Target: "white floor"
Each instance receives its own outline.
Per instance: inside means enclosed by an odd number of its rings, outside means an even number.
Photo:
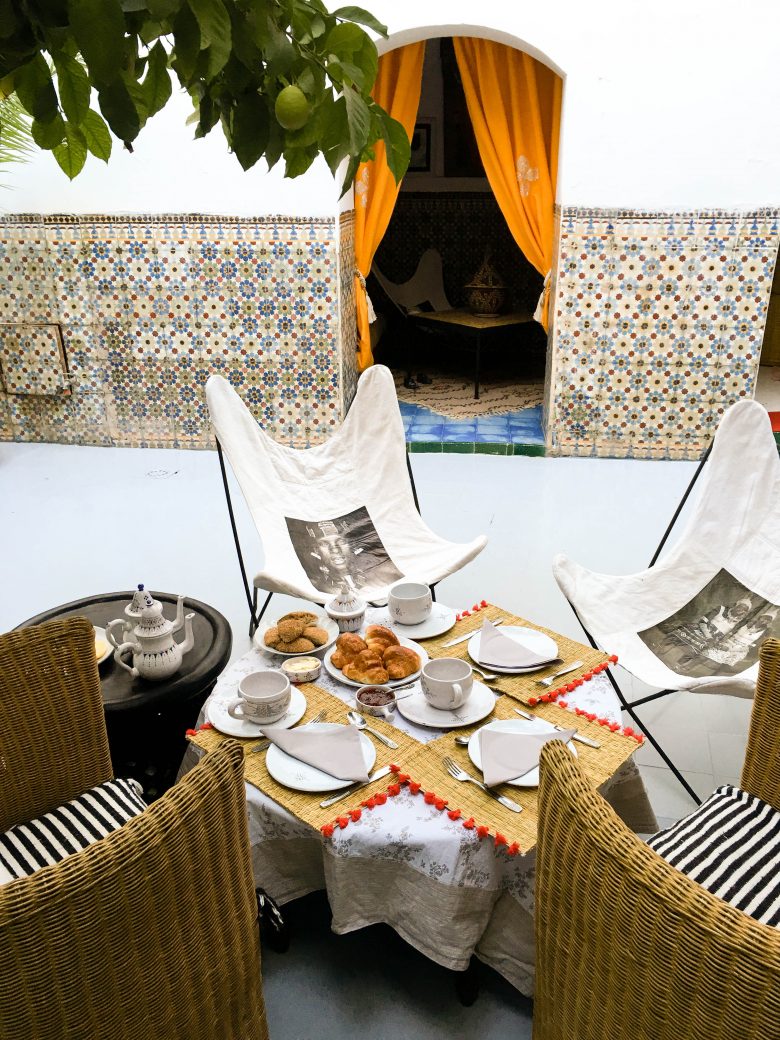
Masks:
[[[755,398],[769,411],[780,411],[780,367],[760,366],[756,387]]]
[[[153,589],[186,594],[213,604],[231,621],[236,656],[248,649],[247,614],[215,453],[178,450],[120,449],[0,443],[0,632],[50,607],[97,592],[131,588],[140,581]],[[693,463],[477,456],[436,453],[411,456],[423,515],[434,529],[453,540],[465,540],[482,531],[490,537],[487,549],[469,567],[440,584],[439,599],[461,610],[483,597],[578,639],[583,635],[551,576],[550,560],[561,549],[591,568],[624,574],[645,568],[694,469]],[[739,780],[751,703],[723,697],[679,694],[646,707],[644,718],[698,791],[708,794],[719,782]],[[650,748],[637,753],[657,816],[665,821],[689,812],[693,803]],[[234,497],[246,560],[252,573],[262,563],[262,548],[237,488]]]

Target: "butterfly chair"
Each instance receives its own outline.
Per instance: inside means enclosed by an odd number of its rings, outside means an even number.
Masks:
[[[541,753],[535,925],[536,939],[536,983],[533,1040],[651,1040],[767,1040],[780,1036],[780,931],[766,922],[776,917],[756,895],[763,885],[777,899],[776,864],[780,855],[776,809],[780,811],[780,642],[769,640],[763,649],[740,793],[751,809],[738,825],[732,799],[727,818],[716,813],[718,792],[684,821],[650,840],[660,849],[670,835],[678,839],[677,852],[659,854],[636,837],[592,787],[584,773],[560,742],[546,744]],[[753,834],[750,856],[741,844],[740,826]],[[742,860],[740,880],[736,885],[735,860]],[[751,859],[758,843],[765,856]],[[673,866],[674,857],[690,876]]]
[[[406,386],[414,389],[413,371],[415,360],[415,352],[420,335],[442,335],[442,333],[415,322],[415,315],[431,312],[447,311],[453,309],[444,290],[442,260],[438,251],[432,248],[423,252],[414,275],[404,283],[395,283],[385,276],[375,263],[372,267],[372,274],[394,309],[397,320],[394,324],[401,327],[408,348]]]
[[[255,631],[275,591],[322,604],[346,584],[370,602],[386,603],[389,586],[405,575],[432,586],[476,557],[487,542],[483,535],[464,545],[447,541],[430,530],[420,515],[393,378],[387,367],[373,366],[361,375],[354,401],[341,427],[322,444],[302,451],[279,444],[263,431],[226,379],[212,375],[206,386],[207,402],[215,432],[231,523],[251,617],[250,636]],[[223,454],[227,455],[264,544],[266,568],[255,576],[251,595],[231,503]],[[258,615],[257,608],[258,588],[269,593]]]
[[[630,674],[661,691],[628,701],[611,673],[607,673],[626,711],[644,731],[647,738],[695,801],[699,798],[634,711],[637,707],[681,689],[752,697],[756,681],[758,648],[765,637],[778,632],[776,604],[780,604],[780,462],[767,411],[757,402],[744,400],[730,407],[723,418],[646,571],[624,577],[591,572],[560,554],[553,562],[554,576],[592,643],[618,655],[621,664]],[[678,543],[658,562],[659,555],[697,479],[699,497]]]
[[[268,1037],[262,987],[256,901],[247,828],[242,752],[236,742],[227,742],[154,803],[111,833],[56,863],[0,886],[0,1036],[52,1040],[70,1037],[110,1040],[121,1037],[148,1040],[217,1040]],[[58,808],[112,777],[91,623],[81,618],[68,618],[0,636],[0,831],[4,832]]]

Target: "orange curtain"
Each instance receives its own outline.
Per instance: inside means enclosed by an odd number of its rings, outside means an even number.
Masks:
[[[482,161],[492,190],[515,241],[527,259],[545,278],[545,294],[541,323],[548,328],[549,277],[552,261],[557,168],[562,90],[562,79],[550,69],[524,52],[489,40],[466,37],[454,37],[454,46],[469,111]]]
[[[355,290],[358,331],[358,367],[361,372],[373,363],[365,280],[370,271],[374,255],[387,229],[396,201],[399,188],[387,164],[385,144],[381,141],[374,145],[375,159],[360,165],[355,180],[355,259],[356,263]],[[411,141],[420,98],[425,42],[421,41],[388,52],[380,58],[377,77],[372,92],[375,101],[404,126]]]

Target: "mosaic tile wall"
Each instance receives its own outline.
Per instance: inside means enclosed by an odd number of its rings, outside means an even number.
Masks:
[[[490,244],[493,266],[507,287],[506,310],[535,309],[544,280],[519,251],[492,194],[475,192],[462,193],[450,192],[425,193],[401,191],[389,227],[377,251],[376,262],[386,277],[395,282],[404,282],[413,276],[422,252],[433,246],[442,254],[445,291],[454,307],[465,306],[465,286],[476,274],[485,256],[486,244]]]
[[[359,373],[357,367],[357,323],[354,286],[355,259],[354,238],[354,211],[350,210],[341,214],[339,218],[339,311],[342,376],[342,399],[345,412],[351,403],[356,392]]]
[[[203,391],[208,375],[219,371],[229,379],[262,424],[278,440],[297,447],[318,443],[340,422],[343,409],[338,319],[338,272],[334,221],[321,219],[264,218],[259,220],[200,216],[74,217],[19,215],[0,219],[0,439],[133,446],[207,447],[212,443]]]
[[[560,248],[554,297],[556,317],[552,353],[552,406],[548,414],[548,449],[557,454],[653,458],[699,458],[725,409],[740,398],[753,396],[778,244],[778,210],[743,214],[721,212],[659,213],[566,209],[561,214]]]

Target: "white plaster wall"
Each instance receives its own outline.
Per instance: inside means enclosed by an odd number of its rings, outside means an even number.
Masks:
[[[366,6],[390,27],[389,47],[417,38],[452,33],[483,34],[521,44],[566,75],[558,201],[565,205],[682,209],[700,207],[746,208],[780,203],[780,137],[776,131],[776,114],[780,109],[780,77],[777,72],[780,5],[774,0],[655,0],[651,5],[623,0],[544,0],[535,4],[513,0],[394,0],[366,0]],[[244,175],[216,129],[205,141],[192,141],[192,128],[183,125],[190,103],[183,97],[144,128],[133,157],[118,151],[107,168],[93,159],[72,185],[45,154],[13,177],[14,191],[0,195],[0,205],[13,212],[216,212],[240,214],[333,215],[337,209],[337,190],[323,162],[302,178],[286,183],[277,170],[266,176],[258,169]]]

